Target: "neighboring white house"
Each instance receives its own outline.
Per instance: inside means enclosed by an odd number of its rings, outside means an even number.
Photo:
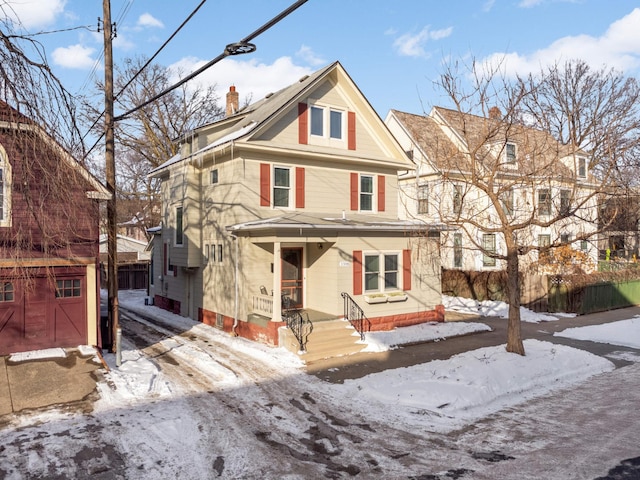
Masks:
[[[471,270],[497,270],[506,268],[503,261],[492,257],[490,253],[506,254],[500,225],[507,223],[517,227],[518,245],[524,246],[520,260],[522,266],[528,266],[540,273],[551,273],[548,266],[542,267],[540,248],[557,246],[568,245],[584,254],[579,255],[581,266],[588,270],[597,262],[597,248],[593,234],[597,229],[597,199],[588,166],[588,156],[579,150],[570,150],[539,130],[515,125],[504,125],[499,110],[493,108],[488,119],[435,106],[428,115],[418,115],[392,110],[384,121],[415,165],[399,176],[401,216],[407,219],[419,219],[429,223],[443,223],[455,229],[442,234],[442,263],[444,268]],[[499,209],[489,199],[490,193],[496,199]]]
[[[149,174],[161,180],[162,226],[153,230],[153,261],[150,293],[157,305],[246,337],[277,345],[283,307],[297,307],[332,319],[345,316],[346,295],[362,308],[373,330],[443,319],[440,284],[439,228],[398,218],[398,172],[413,168],[410,160],[341,65],[336,62],[245,108],[238,108],[238,94],[232,86],[227,96],[227,118],[199,128],[181,138],[181,152]]]

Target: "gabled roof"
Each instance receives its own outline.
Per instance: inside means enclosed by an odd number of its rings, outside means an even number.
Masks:
[[[73,170],[79,173],[87,182],[90,189],[86,194],[91,198],[102,200],[107,200],[111,198],[111,195],[105,186],[100,183],[95,176],[85,168],[66,150],[42,128],[32,120],[9,105],[0,99],[0,129],[29,132],[33,132],[50,148]]]
[[[275,119],[288,108],[295,104],[330,75],[334,74],[352,88],[358,98],[360,108],[366,111],[377,119],[376,134],[377,140],[384,143],[387,149],[394,150],[398,157],[403,158],[402,162],[396,162],[399,169],[406,169],[412,166],[406,158],[404,152],[357,86],[349,76],[340,63],[336,61],[324,67],[309,75],[305,75],[298,81],[276,92],[269,94],[262,99],[219,121],[199,127],[195,132],[207,130],[209,134],[214,131],[214,140],[203,148],[190,155],[197,155],[221,147],[232,142],[242,142],[254,138],[270,126]],[[173,158],[151,171],[149,175],[153,176],[184,158]]]
[[[438,170],[443,171],[469,172],[473,170],[472,159],[492,171],[498,171],[508,174],[528,175],[540,171],[540,166],[544,164],[546,173],[570,178],[574,177],[572,171],[560,161],[564,157],[581,152],[563,145],[546,132],[519,124],[502,121],[500,118],[488,118],[435,106],[429,115],[418,115],[392,110],[393,115],[411,137],[415,144]],[[501,162],[496,164],[507,142],[516,144],[518,151],[517,170]]]

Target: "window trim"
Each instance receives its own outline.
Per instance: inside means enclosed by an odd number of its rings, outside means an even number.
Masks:
[[[577,160],[576,170],[576,174],[579,178],[583,178],[583,179],[587,178],[587,161],[586,157],[580,156],[579,156]]]
[[[452,210],[455,215],[462,215],[463,201],[464,194],[462,185],[458,184],[453,184],[452,199]]]
[[[376,176],[371,174],[359,174],[358,179],[358,210],[362,212],[375,212],[375,200],[376,188],[375,181]],[[363,182],[362,184],[364,178],[371,178],[371,192],[364,192],[363,189]],[[369,196],[371,204],[369,209],[363,209],[363,195]]]
[[[567,217],[571,210],[571,190],[567,189],[561,189],[560,192],[559,213]]]
[[[365,294],[381,293],[397,291],[402,289],[401,283],[404,270],[403,261],[403,252],[396,250],[387,250],[383,251],[362,251],[362,293]],[[378,257],[378,270],[375,272],[367,272],[367,257]],[[386,256],[395,256],[396,260],[396,269],[387,271],[386,266]],[[367,289],[367,275],[376,274],[376,289]],[[393,271],[396,275],[395,286],[389,287],[386,286],[387,280],[387,273],[392,273]]]
[[[552,196],[550,188],[541,188],[537,190],[537,212],[538,216],[548,216],[552,215]],[[543,192],[547,192],[547,197],[544,202],[541,202],[541,195]],[[543,212],[542,207],[545,207]]]
[[[211,169],[210,174],[210,184],[213,185],[218,184],[219,182],[219,169],[217,168],[213,168],[215,169]]]
[[[508,141],[505,143],[504,154],[504,163],[507,165],[512,166],[517,164],[517,144],[513,142]],[[508,153],[511,146],[513,150],[513,157]]]
[[[488,234],[482,234],[482,251],[483,257],[482,259],[483,263],[483,267],[495,267],[497,264],[497,258],[493,257],[485,252],[497,253],[497,249],[496,234],[490,233]],[[492,249],[487,248],[487,239],[491,238],[493,245]]]
[[[184,210],[183,205],[177,205],[174,210],[175,215],[174,224],[174,245],[177,247],[182,247],[184,244]]]
[[[290,209],[294,208],[293,205],[293,193],[295,190],[295,184],[294,186],[295,179],[292,173],[294,170],[292,166],[276,165],[274,163],[272,170],[272,176],[273,180],[271,186],[271,191],[272,199],[271,204],[272,208],[277,208]],[[288,173],[288,186],[276,186],[276,170],[286,170]],[[288,191],[287,200],[287,205],[276,205],[276,189],[281,190],[285,189]]]
[[[309,114],[308,119],[308,140],[309,144],[338,146],[347,148],[348,126],[348,110],[345,108],[309,100],[308,103]],[[334,123],[332,119],[335,114],[339,114],[339,133],[340,137],[333,136],[333,131],[332,127]],[[314,127],[318,127],[318,116],[313,113],[320,111],[322,116],[321,133],[314,133]]]
[[[14,302],[16,298],[16,294],[15,287],[13,282],[6,281],[2,281],[0,284],[0,304]]]
[[[421,215],[425,215],[429,214],[429,184],[423,183],[418,185],[417,190],[417,214]]]
[[[56,280],[56,285],[55,296],[57,300],[72,299],[82,298],[82,279],[78,277],[79,278],[67,278],[59,280]]]
[[[463,268],[463,242],[462,233],[456,232],[453,235],[453,268]]]

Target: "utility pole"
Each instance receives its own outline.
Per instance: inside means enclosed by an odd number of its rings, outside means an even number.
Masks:
[[[115,159],[113,73],[112,38],[112,30],[110,0],[103,0],[103,22],[104,44],[105,78],[105,151],[106,175],[106,185],[111,197],[107,204],[108,267],[107,281],[108,285],[108,318],[110,329],[110,336],[111,352],[116,352],[116,340],[119,327],[118,314],[119,310],[118,299],[117,250],[117,221]]]

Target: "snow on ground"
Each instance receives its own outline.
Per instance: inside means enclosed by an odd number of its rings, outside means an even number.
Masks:
[[[339,385],[321,386],[325,392],[330,391],[338,403],[340,398],[366,398],[371,413],[376,411],[382,422],[402,418],[409,423],[421,417],[425,424],[438,431],[456,428],[504,408],[583,381],[592,376],[614,369],[614,365],[605,359],[574,348],[528,339],[525,343],[527,355],[523,357],[505,352],[504,346],[485,348],[456,355],[449,360],[433,361],[421,365],[373,374]],[[161,318],[166,322],[186,328],[197,334],[197,329],[207,329],[208,333],[227,337],[228,344],[245,352],[252,351],[261,360],[281,365],[285,375],[301,374],[302,365],[297,356],[281,348],[273,348],[229,336],[223,332],[152,306],[144,306],[144,292],[120,292],[119,304],[128,309]],[[375,332],[367,335],[368,351],[382,351],[395,348],[409,341],[415,342],[417,334],[423,340],[435,340],[490,329],[482,323],[447,322],[399,329],[389,332]],[[125,352],[122,367],[112,369],[111,378],[118,386],[117,391],[102,387],[103,406],[121,401],[112,397],[123,390],[130,392],[130,400],[145,394],[145,390],[157,374],[152,363],[134,350]],[[504,308],[497,302],[481,302],[479,311],[486,314],[501,315]],[[468,302],[448,297],[446,306],[459,305],[459,311],[468,311]],[[530,313],[530,321],[551,320],[550,316]],[[154,394],[164,396],[181,394],[157,389]],[[320,381],[310,376],[308,382]]]
[[[459,297],[453,297],[442,295],[442,301],[446,311],[450,311],[478,315],[482,317],[493,316],[504,318],[508,318],[508,311],[509,305],[504,302],[487,300],[483,301]],[[576,316],[574,314],[556,313],[552,315],[543,313],[536,313],[524,307],[520,307],[521,320],[525,322],[535,323],[551,321],[555,321],[562,317]]]
[[[566,329],[560,332],[554,333],[555,336],[559,336],[581,340],[586,340],[640,349],[640,316],[636,316],[631,319],[619,321],[611,323]]]
[[[484,331],[491,331],[491,328],[485,324],[472,322],[451,322],[447,323],[437,322],[433,322],[424,324],[400,328],[389,331],[385,331],[367,332],[365,342],[368,345],[362,350],[365,352],[379,352],[391,350],[408,344],[445,340],[448,338]]]

